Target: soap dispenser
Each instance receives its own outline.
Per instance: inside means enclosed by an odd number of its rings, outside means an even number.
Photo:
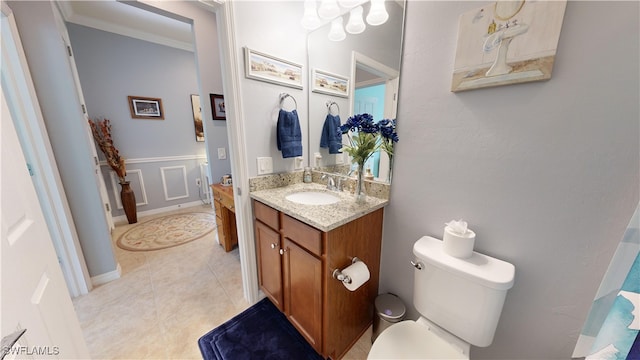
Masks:
[[[306,183],[311,183],[312,181],[312,175],[311,168],[309,167],[305,167],[303,175],[303,182]]]

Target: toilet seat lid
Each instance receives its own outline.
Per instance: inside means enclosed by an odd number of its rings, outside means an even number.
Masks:
[[[409,320],[396,323],[385,330],[378,336],[369,353],[368,359],[469,359],[469,357],[435,334],[425,326],[417,323],[414,321]]]

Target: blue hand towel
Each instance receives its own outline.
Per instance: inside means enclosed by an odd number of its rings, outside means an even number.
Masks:
[[[283,158],[302,156],[302,137],[300,125],[297,112],[295,109],[291,112],[280,109],[277,124],[277,144],[278,150],[281,150]]]
[[[337,154],[341,153],[340,149],[342,148],[342,136],[338,132],[341,125],[341,121],[339,115],[335,115],[328,114],[325,120],[322,132],[320,143],[320,147],[325,148],[329,147],[329,154]]]

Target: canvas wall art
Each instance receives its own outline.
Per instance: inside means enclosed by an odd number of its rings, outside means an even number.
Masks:
[[[566,0],[552,1],[500,0],[460,15],[459,22],[457,46],[451,90],[455,92],[497,86],[550,79],[566,6]]]

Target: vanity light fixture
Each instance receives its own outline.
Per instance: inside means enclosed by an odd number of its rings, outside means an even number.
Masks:
[[[345,30],[351,34],[360,34],[367,28],[363,19],[363,14],[364,10],[362,5],[370,0],[320,0],[319,7],[316,12],[316,0],[304,0],[304,13],[301,22],[303,28],[310,30],[314,30],[331,20],[331,27],[328,36],[331,41],[342,41],[346,36],[343,26],[343,21],[342,17],[347,11],[350,13],[348,22]],[[370,25],[375,26],[383,24],[388,20],[389,16],[385,6],[385,0],[371,0],[370,9],[365,21]]]
[[[338,5],[336,0],[321,0],[320,6],[318,10],[318,14],[320,18],[327,20],[332,19],[340,15],[340,8]]]
[[[361,5],[357,7],[353,8],[350,12],[349,20],[346,26],[346,31],[352,34],[360,34],[365,30],[366,26],[363,19],[363,9]]]
[[[346,33],[344,32],[343,25],[343,19],[342,17],[338,17],[334,19],[333,19],[331,23],[331,27],[328,36],[329,40],[334,41],[341,41],[345,39],[346,37]]]
[[[302,20],[301,19],[301,24],[305,29],[310,30],[316,29],[322,25],[322,22],[318,16],[316,8],[316,0],[304,0],[304,12]]]
[[[387,21],[389,16],[386,10],[385,5],[385,0],[371,0],[371,7],[366,19],[368,24],[375,26],[383,24]]]

